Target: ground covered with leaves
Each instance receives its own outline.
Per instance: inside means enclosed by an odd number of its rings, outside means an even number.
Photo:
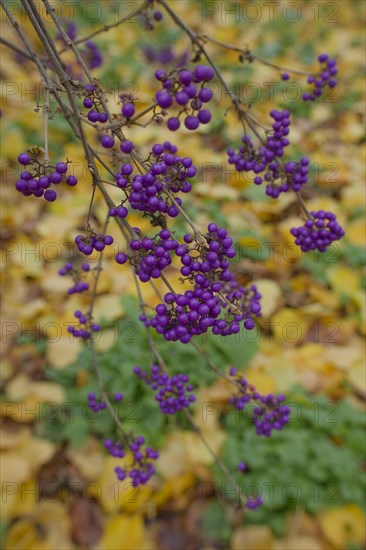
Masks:
[[[38,75],[32,64],[1,46],[3,61],[1,180],[2,283],[1,416],[2,534],[6,550],[73,548],[189,550],[219,549],[246,550],[357,550],[365,547],[365,402],[364,343],[366,328],[364,289],[365,220],[363,88],[364,54],[362,39],[364,8],[360,1],[317,3],[297,2],[301,16],[282,12],[288,4],[281,1],[270,18],[266,2],[243,2],[239,19],[222,8],[229,3],[180,0],[173,5],[192,27],[223,41],[249,47],[260,57],[286,67],[302,68],[314,65],[317,55],[325,50],[338,59],[339,84],[334,93],[311,105],[298,100],[298,91],[306,86],[301,77],[281,82],[280,72],[256,63],[240,63],[237,54],[209,46],[229,84],[241,98],[252,103],[249,111],[264,124],[271,108],[284,107],[292,112],[291,149],[294,156],[307,155],[311,160],[311,180],[304,192],[309,210],[332,210],[346,231],[346,237],[322,254],[297,252],[288,229],[301,220],[298,204],[291,195],[276,201],[265,196],[263,188],[228,168],[225,150],[240,140],[240,130],[225,93],[217,88],[214,98],[216,116],[201,132],[179,134],[179,154],[191,156],[199,167],[187,211],[201,229],[211,220],[229,229],[238,252],[233,267],[241,283],[255,282],[263,296],[263,316],[253,333],[223,338],[208,335],[197,343],[226,373],[233,364],[262,392],[285,393],[293,411],[289,425],[269,439],[256,436],[246,416],[227,409],[228,386],[206,367],[193,347],[163,342],[156,336],[156,345],[174,374],[183,368],[199,391],[191,413],[208,442],[232,472],[245,496],[258,492],[265,502],[261,508],[243,514],[236,505],[239,500],[199,438],[183,417],[163,418],[151,392],[132,372],[133,365],[151,365],[146,334],[140,320],[136,292],[127,268],[114,263],[115,245],[106,252],[94,313],[103,330],[95,345],[108,392],[122,391],[125,397],[119,409],[122,420],[161,451],[157,476],[139,490],[117,480],[114,471],[117,461],[103,450],[104,435],[115,428],[106,411],[93,415],[87,407],[87,393],[99,390],[89,352],[66,331],[75,310],[87,306],[90,296],[64,296],[71,281],[58,275],[58,269],[75,257],[74,237],[84,228],[91,184],[82,152],[59,113],[49,123],[51,158],[69,158],[80,183],[51,205],[32,198],[20,198],[14,187],[18,172],[17,155],[30,146],[42,146],[43,119]],[[163,19],[151,33],[134,20],[95,38],[106,61],[93,74],[112,90],[110,109],[118,110],[118,92],[135,93],[141,110],[150,104],[155,92],[153,74],[162,61],[170,67],[192,60],[189,40]],[[132,127],[128,137],[142,149],[167,138],[165,126]],[[105,1],[96,22],[90,23],[78,7],[74,15],[82,36],[111,21],[113,3]],[[98,197],[93,224],[103,227],[104,207]],[[179,286],[179,274],[174,263],[168,270],[169,281]],[[149,222],[131,214],[131,223],[149,231]],[[242,11],[255,3],[262,16],[253,24],[253,13]],[[154,307],[159,299],[147,288],[143,299]],[[249,465],[245,474],[235,471],[241,460]],[[205,6],[216,12],[203,23]],[[118,230],[110,223],[109,232],[119,242]],[[183,232],[182,222],[176,221],[175,231]],[[10,27],[3,34],[14,42]],[[101,146],[89,133],[96,148]]]

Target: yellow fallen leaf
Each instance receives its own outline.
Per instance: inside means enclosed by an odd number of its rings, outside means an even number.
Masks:
[[[72,342],[69,337],[65,337],[53,342],[49,342],[46,353],[47,360],[51,363],[51,366],[57,369],[60,369],[75,363],[82,346],[80,341],[75,338]]]
[[[5,537],[4,546],[4,550],[52,550],[48,543],[40,537],[39,533],[35,524],[32,520],[23,518],[19,520],[11,526]]]
[[[265,319],[267,319],[276,311],[280,304],[282,299],[282,291],[280,286],[277,282],[270,279],[262,279],[254,282],[262,296],[261,304],[262,308],[262,314]]]
[[[124,313],[122,308],[120,296],[119,295],[109,294],[111,295],[100,296],[96,301],[93,313],[94,318],[98,321],[101,321],[103,318],[107,320],[114,320],[120,318]]]
[[[20,446],[18,450],[20,454],[28,459],[29,466],[34,474],[37,471],[39,467],[49,461],[53,455],[56,447],[54,443],[45,439],[41,439],[34,437],[24,441],[24,443]]]
[[[148,542],[145,532],[144,524],[142,516],[138,514],[131,516],[119,515],[106,521],[103,535],[99,543],[100,550],[115,550],[118,548],[125,550],[148,550],[153,548],[152,544]]]
[[[258,526],[240,527],[234,531],[231,541],[231,550],[259,550],[270,549],[272,546],[273,537],[270,527],[263,525]]]
[[[187,492],[190,488],[194,486],[196,478],[191,472],[187,472],[180,476],[168,479],[166,482],[164,482],[161,488],[153,494],[152,498],[156,506],[161,506],[171,499],[175,502]]]
[[[361,508],[354,504],[347,504],[347,505],[336,507],[326,511],[320,515],[319,520],[322,531],[327,540],[336,548],[342,550],[350,544],[364,545],[366,541],[366,516]]]
[[[337,265],[337,266],[329,268],[327,272],[327,276],[332,287],[338,294],[343,294],[349,297],[354,291],[358,291],[360,287],[360,279],[359,275],[357,271],[348,267],[344,265]]]
[[[9,484],[9,487],[17,484],[19,490],[19,484],[23,482],[30,477],[31,473],[31,464],[28,456],[21,456],[18,452],[12,451],[8,451],[10,452],[3,453],[1,463],[1,480],[3,484]]]
[[[0,450],[9,450],[18,447],[27,439],[31,437],[31,429],[27,426],[22,426],[15,431],[9,431],[6,426],[2,426],[0,430]]]
[[[246,377],[250,384],[254,385],[257,391],[264,394],[272,393],[276,391],[276,384],[274,379],[271,375],[257,369],[250,368],[246,369]]]
[[[347,234],[347,239],[351,244],[362,247],[366,247],[366,224],[364,218],[358,218],[352,222],[347,225],[347,229],[346,236]]]
[[[366,375],[365,362],[363,358],[352,365],[347,374],[347,378],[350,383],[361,393],[366,396]]]

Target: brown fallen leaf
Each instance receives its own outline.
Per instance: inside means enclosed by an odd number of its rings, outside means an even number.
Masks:
[[[96,545],[100,539],[103,531],[101,510],[97,502],[89,499],[86,499],[79,495],[75,495],[70,509],[71,527],[72,538],[79,546],[90,548]]]

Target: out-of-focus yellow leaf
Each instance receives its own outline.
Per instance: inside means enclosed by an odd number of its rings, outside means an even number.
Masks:
[[[12,525],[7,533],[4,543],[4,550],[52,550],[47,541],[43,540],[39,535],[36,525],[29,519],[23,518]]]
[[[343,265],[338,265],[331,268],[327,271],[327,276],[332,287],[338,294],[343,294],[349,296],[355,291],[359,290],[360,284],[359,273],[355,270]]]
[[[156,506],[162,506],[166,502],[170,500],[178,500],[194,485],[196,477],[190,472],[186,472],[186,473],[180,476],[172,478],[167,480],[157,492],[155,492],[152,498]]]
[[[231,550],[258,550],[271,549],[272,545],[273,537],[271,530],[268,526],[262,525],[256,526],[240,527],[234,531],[231,541]]]
[[[119,515],[108,520],[105,525],[104,533],[99,543],[100,550],[116,550],[117,548],[125,550],[148,550],[153,548],[152,544],[148,542],[145,532],[142,515],[136,514],[132,516]]]
[[[348,381],[361,393],[366,396],[366,376],[365,363],[364,359],[361,359],[353,365],[350,369],[347,374]]]
[[[254,282],[262,296],[261,304],[262,308],[262,314],[265,319],[268,319],[276,310],[279,306],[281,302],[282,296],[282,291],[280,286],[277,282],[270,279],[262,279]]]
[[[272,393],[276,390],[276,383],[271,375],[261,371],[257,369],[249,368],[246,371],[246,376],[250,383],[250,384],[254,385],[257,390],[261,393],[265,394]]]
[[[29,457],[20,455],[18,452],[13,451],[9,451],[2,455],[1,464],[1,479],[3,484],[7,483],[10,484],[19,484],[29,478],[31,474],[31,466],[30,462]]]
[[[337,549],[344,550],[350,543],[364,545],[366,541],[366,516],[361,508],[354,504],[347,504],[347,505],[336,507],[328,510],[321,514],[319,518],[321,528],[327,540]]]
[[[95,306],[93,312],[94,317],[97,321],[101,321],[103,318],[107,320],[114,320],[120,318],[124,314],[122,307],[120,297],[119,295],[109,294],[111,295],[100,296],[96,301]]]
[[[53,342],[49,342],[46,353],[47,359],[55,369],[60,369],[70,365],[75,362],[81,349],[81,344],[78,339],[75,338],[72,342],[69,337],[65,337]]]
[[[31,429],[27,426],[22,426],[15,431],[10,431],[2,427],[0,431],[0,450],[9,450],[15,448],[19,446],[27,439],[31,438]]]
[[[67,456],[79,470],[83,477],[89,480],[96,480],[101,474],[105,458],[101,450],[100,445],[96,440],[89,438],[82,447],[70,447],[67,451]]]

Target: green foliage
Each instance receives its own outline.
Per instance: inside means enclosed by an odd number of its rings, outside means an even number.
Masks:
[[[265,523],[270,525],[275,535],[279,537],[284,536],[286,516],[299,505],[310,513],[316,513],[322,509],[350,502],[365,507],[365,477],[362,473],[362,463],[365,452],[364,432],[366,421],[364,413],[355,409],[346,401],[332,403],[322,396],[313,398],[300,389],[295,388],[288,398],[288,402],[293,410],[291,423],[282,432],[274,432],[271,438],[257,437],[250,421],[250,414],[232,411],[222,416],[222,424],[226,428],[227,434],[222,455],[222,459],[231,471],[235,471],[239,462],[245,461],[250,469],[245,473],[236,473],[235,478],[243,494],[247,497],[261,495],[264,502],[263,506],[254,512],[249,511],[246,517],[246,523]],[[216,483],[225,485],[229,499],[231,489],[219,469],[214,466]]]

